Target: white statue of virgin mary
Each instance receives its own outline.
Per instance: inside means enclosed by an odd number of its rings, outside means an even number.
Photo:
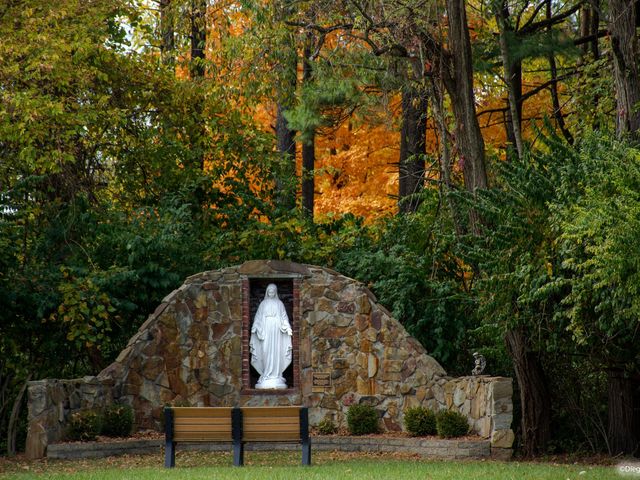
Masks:
[[[269,284],[266,290],[265,297],[258,307],[251,330],[250,344],[251,364],[261,376],[254,387],[258,389],[274,389],[287,388],[283,373],[292,361],[292,331],[284,304],[278,297],[276,284]]]

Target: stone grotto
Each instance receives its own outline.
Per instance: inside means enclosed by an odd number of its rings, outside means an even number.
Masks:
[[[380,412],[382,429],[400,432],[403,428],[403,412],[409,407],[421,405],[434,409],[455,409],[466,415],[473,433],[490,440],[492,450],[511,449],[514,436],[512,430],[512,379],[484,375],[452,378],[377,300],[364,285],[327,268],[282,261],[248,261],[242,265],[193,275],[179,288],[168,295],[148,318],[114,362],[96,376],[69,380],[49,379],[30,382],[27,454],[31,459],[45,456],[47,445],[61,440],[69,414],[82,409],[97,408],[114,402],[130,404],[134,409],[137,429],[161,429],[162,410],[165,405],[190,406],[301,405],[308,406],[312,426],[327,418],[345,427],[347,407],[355,403],[371,404]],[[268,284],[276,285],[291,325],[293,360],[285,372],[286,389],[256,389],[259,375],[250,364],[249,346],[252,321]]]

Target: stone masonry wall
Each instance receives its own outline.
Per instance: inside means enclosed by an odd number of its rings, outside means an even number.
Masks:
[[[384,307],[377,304],[374,295],[360,283],[325,268],[278,261],[251,261],[240,266],[193,275],[178,289],[168,295],[132,338],[113,364],[87,383],[105,385],[105,398],[134,406],[138,428],[159,428],[163,405],[223,406],[244,405],[305,405],[310,407],[310,421],[313,426],[326,417],[344,427],[348,407],[354,403],[369,403],[379,411],[383,428],[390,431],[403,430],[403,411],[412,406],[422,405],[435,409],[454,408],[467,415],[471,428],[482,437],[491,439],[494,447],[510,448],[514,437],[510,429],[512,413],[511,379],[487,376],[450,378],[442,368]],[[294,328],[299,354],[294,358],[297,384],[283,391],[255,391],[247,384],[246,362],[243,376],[243,330],[248,324],[247,302],[243,302],[243,284],[246,297],[247,279],[290,279],[295,283]],[[30,431],[47,430],[47,442],[56,440],[60,433],[49,433],[52,421],[41,419],[57,415],[59,424],[73,409],[67,395],[43,393],[43,386],[31,385],[29,389],[30,407]],[[331,384],[325,387],[313,386],[314,373],[330,374]],[[47,404],[50,413],[37,413],[32,403]],[[47,400],[36,400],[44,394]]]
[[[112,382],[108,380],[100,380],[96,377],[88,376],[83,378],[68,380],[62,380],[50,379],[30,382],[28,394],[29,400],[29,426],[26,450],[28,456],[33,459],[43,457],[48,444],[60,440],[63,436],[68,416],[75,411],[103,407],[113,403],[112,390]]]

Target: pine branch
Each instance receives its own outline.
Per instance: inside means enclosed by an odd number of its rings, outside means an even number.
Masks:
[[[572,42],[576,47],[585,43],[588,43],[596,39],[602,38],[608,35],[608,33],[609,33],[607,29],[602,29],[597,32],[597,33],[576,39]]]
[[[523,94],[521,98],[521,102],[523,102],[527,99],[533,96],[557,82],[568,78],[577,73],[578,72],[574,71],[573,72],[551,79],[541,84],[529,91]]]
[[[532,23],[533,17],[517,32],[518,35],[527,34],[535,32],[554,25],[564,20],[573,14],[578,11],[584,2],[581,1],[573,7],[566,11],[562,13],[547,19],[537,22]]]
[[[525,24],[522,28],[523,28],[532,23],[533,21],[537,16],[541,9],[545,6],[546,2],[546,1],[541,2],[543,3],[538,4],[538,5],[533,12]],[[516,31],[520,30],[519,29],[519,24],[521,17],[524,12],[526,8],[527,4],[524,4],[522,9],[518,16],[518,19],[516,23]]]

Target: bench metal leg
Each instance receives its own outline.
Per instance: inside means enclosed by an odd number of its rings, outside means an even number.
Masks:
[[[233,448],[234,466],[242,466],[244,462],[244,454],[243,431],[243,414],[241,409],[235,406],[232,410],[232,432]]]
[[[311,465],[311,445],[309,441],[302,443],[302,464],[305,465]]]
[[[167,441],[165,445],[165,468],[171,468],[175,467],[175,443],[172,441]]]
[[[244,444],[241,442],[234,442],[233,446],[233,450],[234,466],[243,466],[244,462]]]
[[[302,447],[302,465],[311,465],[311,442],[309,434],[309,430],[308,407],[301,407],[299,413],[300,436]]]
[[[175,467],[175,454],[174,429],[174,415],[173,411],[171,407],[165,407],[164,411],[165,425],[165,468],[171,468]]]

